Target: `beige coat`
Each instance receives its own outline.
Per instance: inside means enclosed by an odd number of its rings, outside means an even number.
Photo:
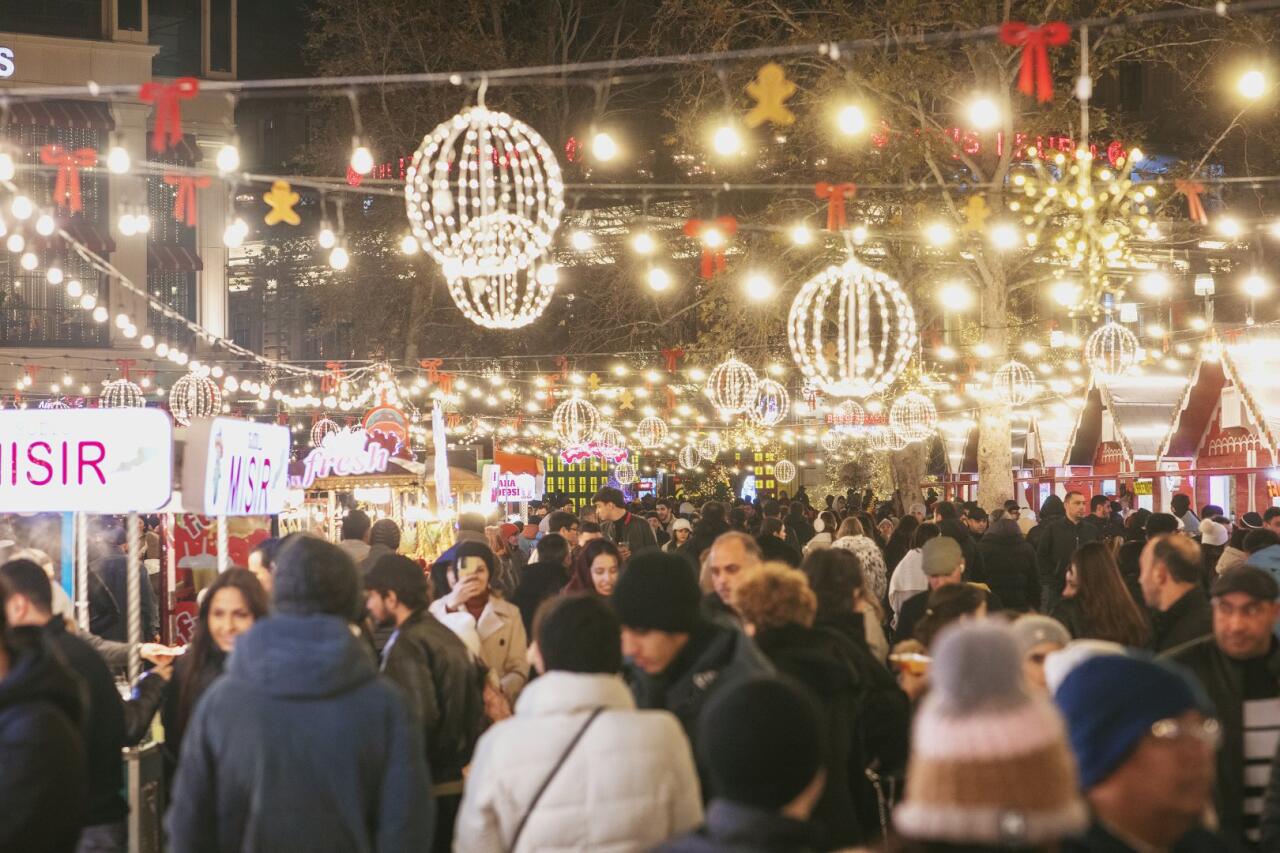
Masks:
[[[504,693],[513,704],[528,679],[527,638],[520,612],[516,606],[492,594],[478,621],[466,610],[448,611],[445,598],[439,599],[430,605],[430,612],[462,639],[475,656],[479,658],[498,680]]]

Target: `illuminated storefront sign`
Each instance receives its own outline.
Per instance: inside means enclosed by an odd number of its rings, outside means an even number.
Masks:
[[[303,474],[299,477],[290,477],[290,487],[309,489],[318,478],[333,476],[351,476],[386,472],[390,459],[390,454],[386,447],[375,441],[363,429],[334,431],[325,437],[321,445],[313,449],[304,460]]]
[[[290,433],[286,427],[229,418],[196,420],[188,430],[183,459],[183,499],[185,504],[211,516],[273,515],[283,511],[287,492],[287,471],[290,447]]]
[[[539,499],[543,492],[542,478],[530,474],[503,472],[498,465],[488,464],[483,467],[482,475],[484,502],[491,505],[501,503],[530,501]]]

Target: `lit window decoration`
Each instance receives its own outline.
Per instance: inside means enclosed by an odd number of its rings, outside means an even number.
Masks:
[[[573,398],[560,403],[553,412],[552,428],[563,445],[574,445],[589,441],[598,433],[600,421],[599,413],[596,407],[588,401],[578,398]]]
[[[104,385],[99,398],[99,408],[145,408],[145,395],[140,386],[128,379],[120,378],[109,382]]]
[[[668,433],[667,424],[660,418],[651,416],[641,420],[637,426],[636,433],[642,448],[650,449],[659,447],[666,441]]]
[[[780,460],[775,463],[773,467],[773,476],[776,481],[781,484],[787,484],[792,482],[796,476],[796,466],[788,460]]]
[[[629,462],[621,462],[614,467],[614,478],[620,485],[628,485],[637,482],[638,478],[638,474],[635,465]]]
[[[472,322],[485,328],[509,330],[524,327],[538,319],[552,300],[559,277],[558,266],[548,262],[502,273],[468,276],[457,274],[458,267],[451,263],[446,265],[444,270],[450,294],[458,308]]]
[[[890,409],[889,416],[890,431],[908,442],[923,440],[932,435],[937,430],[938,418],[936,408],[929,398],[918,392],[911,391],[902,395],[895,400]]]
[[[754,399],[748,411],[748,415],[755,423],[767,427],[775,426],[783,421],[789,412],[790,403],[788,391],[777,381],[767,378],[759,381]]]
[[[704,459],[710,461],[714,461],[719,455],[721,448],[721,441],[720,436],[716,433],[709,433],[696,442],[696,447],[700,456]]]
[[[1010,360],[995,371],[992,381],[992,391],[998,401],[1005,404],[1016,406],[1024,405],[1039,394],[1039,385],[1031,368],[1016,360]]]
[[[746,412],[754,401],[759,383],[759,379],[753,369],[730,353],[728,358],[712,370],[707,380],[706,393],[712,403],[724,414],[738,414]]]
[[[176,421],[185,427],[195,419],[212,417],[220,412],[222,401],[221,392],[216,382],[209,378],[189,373],[179,379],[170,389],[169,400],[170,411]]]
[[[679,465],[686,470],[695,468],[702,459],[697,448],[692,445],[686,445],[679,451],[678,458]]]
[[[1112,377],[1123,374],[1138,361],[1139,342],[1136,336],[1127,328],[1110,320],[1093,332],[1085,342],[1084,353],[1085,360],[1094,372],[1103,376]]]
[[[320,447],[327,436],[334,433],[341,431],[342,427],[334,421],[326,417],[316,420],[310,431],[310,439],[312,447]]]
[[[912,305],[897,281],[852,259],[840,266],[831,266],[804,284],[791,305],[788,323],[788,338],[793,357],[804,375],[814,380],[823,392],[836,397],[865,397],[885,390],[903,371],[917,343],[917,323]]]
[[[834,407],[830,417],[831,426],[833,430],[848,434],[856,433],[866,422],[866,413],[861,404],[854,400],[845,400]]]

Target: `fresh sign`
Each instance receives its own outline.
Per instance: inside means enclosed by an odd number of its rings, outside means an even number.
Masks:
[[[287,478],[291,434],[286,427],[229,418],[195,420],[188,430],[184,453],[183,492],[184,503],[209,516],[273,515],[283,511],[288,487]]]
[[[317,478],[332,476],[348,476],[386,472],[390,459],[390,453],[384,446],[376,441],[363,429],[347,429],[331,433],[325,437],[320,446],[312,450],[304,460],[304,470],[302,476],[289,484],[294,488],[310,489]]]

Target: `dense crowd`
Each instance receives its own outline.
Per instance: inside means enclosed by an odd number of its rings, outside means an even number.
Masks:
[[[997,508],[936,498],[912,505],[853,491],[813,506],[805,491],[756,502],[629,501],[607,487],[587,507],[549,498],[521,525],[462,514],[455,543],[428,567],[402,555],[397,524],[350,510],[336,544],[305,533],[268,541],[201,591],[193,639],[184,649],[127,643],[127,538],[118,526],[97,528],[90,568],[89,631],[81,632],[47,555],[8,543],[0,559],[0,851],[125,851],[124,748],[158,736],[165,763],[165,834],[170,851],[512,851],[516,850],[817,851],[861,848],[897,850],[1167,851],[1280,850],[1280,507],[1230,520],[1218,506],[1193,510],[1187,495],[1174,496],[1171,514],[1123,507],[1103,496],[1052,495],[1033,513],[1012,500]],[[146,671],[122,691],[117,681],[135,652],[148,660]],[[155,600],[143,596],[143,637],[157,640]]]

